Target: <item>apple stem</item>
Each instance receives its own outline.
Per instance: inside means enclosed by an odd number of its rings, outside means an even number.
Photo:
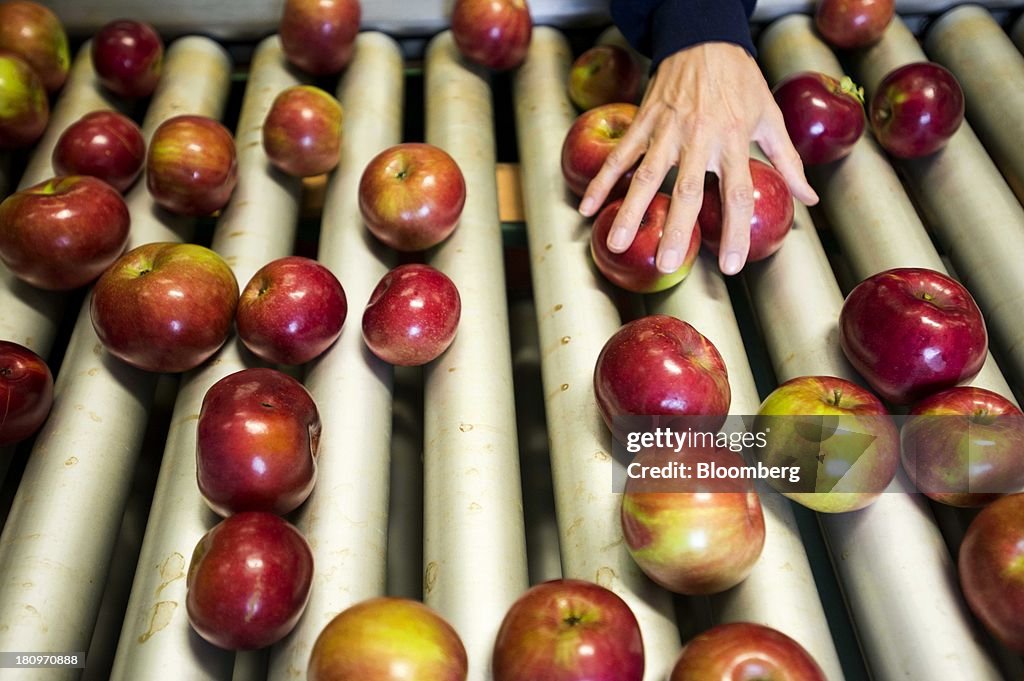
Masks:
[[[840,86],[843,92],[852,96],[862,105],[864,104],[864,89],[856,84],[849,76],[843,76],[840,82]]]
[[[839,406],[842,398],[842,389],[834,389],[833,391],[832,404],[835,406]]]

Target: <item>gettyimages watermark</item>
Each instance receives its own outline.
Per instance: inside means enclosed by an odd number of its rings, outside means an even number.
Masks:
[[[912,490],[934,497],[968,502],[977,495],[997,495],[1024,490],[1024,417],[1017,415],[977,417],[953,415],[901,416],[884,415],[804,416],[682,417],[646,416],[618,417],[613,424],[613,492],[622,493],[626,488],[665,492],[739,492],[761,484],[786,494],[831,493],[878,494],[890,491],[907,492],[908,485],[893,483],[901,469]]]

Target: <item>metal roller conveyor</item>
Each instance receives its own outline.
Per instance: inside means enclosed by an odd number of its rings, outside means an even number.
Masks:
[[[115,102],[101,87],[95,78],[90,53],[90,44],[86,43],[79,51],[71,66],[67,79],[53,108],[46,132],[36,145],[18,185],[20,190],[45,181],[54,176],[51,158],[56,142],[65,129],[85,114],[98,109],[116,109]],[[65,308],[65,296],[59,293],[41,290],[19,280],[0,262],[0,338],[20,343],[44,357],[49,356],[59,320]],[[2,169],[9,165],[0,161],[0,185],[14,181]],[[0,196],[7,196],[6,187],[0,186]]]
[[[1024,261],[1024,210],[973,132],[966,120],[944,149],[929,157],[896,162],[908,179],[908,184],[930,227],[947,250],[958,275],[976,298],[985,315],[994,353],[1003,364],[1004,371],[1019,387],[1024,379],[1024,327],[1018,313],[1024,302],[1024,277],[1019,264]],[[915,37],[901,21],[894,20],[880,43],[855,57],[856,74],[869,96],[887,73],[901,65],[926,59]],[[1008,387],[992,388],[1008,395]]]
[[[787,499],[765,487],[760,494],[764,513],[766,537],[763,552],[748,578],[732,589],[711,599],[717,618],[723,621],[754,621],[776,628],[797,640],[812,654],[831,681],[844,679],[843,672],[791,506]],[[730,413],[736,416],[757,414],[760,400],[725,282],[714,257],[702,252],[684,283],[664,293],[649,297],[648,308],[651,312],[669,314],[688,322],[709,339],[721,353],[728,369],[732,399]]]
[[[92,327],[87,303],[80,312],[56,385],[54,408],[38,436],[0,541],[0,650],[49,650],[84,651],[89,644],[116,535],[125,506],[157,376],[131,368],[105,352]],[[230,61],[220,45],[203,38],[190,38],[178,42],[168,53],[166,86],[155,95],[153,111],[190,111],[218,117],[225,97]],[[147,221],[136,221],[138,210],[133,207],[133,239],[141,243],[154,240],[156,230],[147,229]],[[150,134],[158,121],[152,110],[145,127]],[[31,678],[31,670],[11,671],[11,678]],[[63,670],[51,678],[75,678],[74,670]]]
[[[310,601],[294,632],[272,649],[269,681],[304,679],[311,649],[322,628],[338,613],[356,602],[385,593],[393,369],[373,356],[366,347],[360,332],[361,311],[378,281],[394,263],[394,255],[376,241],[364,227],[356,196],[360,177],[367,163],[381,150],[400,141],[403,101],[402,56],[395,42],[383,34],[363,32],[357,40],[355,54],[336,92],[345,110],[344,137],[341,160],[329,183],[321,226],[318,259],[336,273],[345,288],[350,314],[337,344],[311,365],[305,382],[317,402],[324,428],[320,444],[317,484],[309,500],[296,512],[294,521],[313,547],[316,568]]]
[[[925,47],[930,56],[953,72],[964,90],[968,118],[977,134],[1018,198],[1024,201],[1024,150],[1020,144],[1024,131],[1024,58],[1001,27],[988,11],[979,6],[963,5],[951,10],[929,25],[925,38]]]
[[[455,159],[465,176],[467,200],[455,232],[427,256],[427,262],[449,276],[460,292],[462,311],[456,338],[444,354],[424,368],[425,397],[424,462],[424,599],[452,623],[467,648],[470,681],[485,681],[490,678],[491,654],[503,615],[528,585],[521,487],[508,481],[520,479],[507,304],[504,288],[503,245],[497,202],[495,144],[489,79],[485,70],[472,68],[462,60],[449,31],[434,38],[426,54],[426,140],[446,150]]]
[[[981,641],[960,594],[951,587],[956,583],[955,569],[923,495],[906,493],[909,484],[901,476],[869,507],[859,512],[818,515],[872,675],[879,679],[969,678],[978,681],[1003,678]],[[778,380],[783,381],[803,375],[830,375],[852,379],[856,376],[841,352],[836,324],[843,299],[806,208],[797,205],[795,227],[774,257],[748,266],[748,283]],[[957,656],[945,654],[956,649]]]
[[[514,76],[514,95],[532,273],[541,347],[544,391],[564,576],[594,581],[617,592],[630,604],[641,625],[647,659],[645,677],[649,681],[663,678],[674,664],[680,643],[669,594],[651,583],[638,568],[623,545],[619,521],[619,496],[612,493],[610,437],[597,409],[592,386],[595,361],[606,340],[619,328],[620,318],[606,286],[589,263],[589,227],[567,197],[558,159],[563,139],[575,116],[565,90],[571,55],[564,37],[552,28],[536,28],[527,60]]]
[[[233,336],[213,360],[183,377],[174,409],[145,537],[122,629],[112,679],[142,679],[177,674],[190,679],[229,679],[233,655],[206,643],[191,630],[185,610],[186,587],[184,578],[192,552],[202,535],[220,519],[207,508],[196,483],[196,423],[205,393],[218,379],[254,364],[253,358]],[[277,92],[298,82],[284,62],[278,39],[273,37],[265,39],[256,50],[235,137],[238,154],[239,183],[214,233],[212,248],[228,261],[241,288],[263,264],[291,253],[298,210],[299,182],[270,171],[261,140],[263,120]]]

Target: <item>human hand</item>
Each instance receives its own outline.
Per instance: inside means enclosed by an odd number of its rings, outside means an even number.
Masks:
[[[785,179],[794,196],[808,206],[819,200],[804,176],[803,165],[786,131],[783,117],[755,60],[740,46],[723,42],[708,42],[682,50],[662,61],[653,77],[635,119],[586,190],[579,211],[589,218],[601,207],[618,179],[642,158],[608,236],[608,248],[617,254],[629,248],[650,202],[674,164],[679,168],[664,232],[657,254],[657,268],[664,273],[674,272],[682,263],[703,199],[704,175],[709,171],[719,175],[723,199],[723,234],[719,254],[719,268],[726,274],[739,273],[747,259],[754,199],[749,166],[749,142],[756,141]]]

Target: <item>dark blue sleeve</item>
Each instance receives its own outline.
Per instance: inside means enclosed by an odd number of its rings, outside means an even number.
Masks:
[[[748,21],[757,0],[611,0],[611,14],[617,26],[633,47],[652,59],[652,70],[665,58],[680,50],[703,42],[718,41],[733,43],[744,47],[751,55],[755,54]]]

